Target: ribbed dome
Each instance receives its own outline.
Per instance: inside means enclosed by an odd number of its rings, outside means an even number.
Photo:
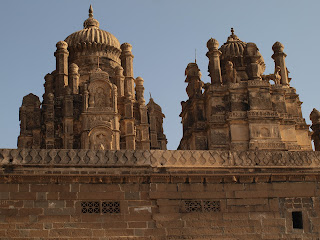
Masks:
[[[222,52],[222,56],[226,58],[233,57],[238,57],[243,56],[246,43],[240,40],[234,33],[233,27],[232,29],[231,27],[231,35],[228,37],[227,42],[222,45],[219,50]]]
[[[118,40],[115,36],[108,32],[100,29],[99,26],[99,22],[95,19],[93,17],[93,11],[91,6],[90,5],[89,13],[89,17],[84,23],[84,29],[81,30],[71,34],[65,40],[68,44],[69,49],[76,47],[80,44],[93,45],[91,44],[111,46],[115,48],[120,49],[120,44]]]

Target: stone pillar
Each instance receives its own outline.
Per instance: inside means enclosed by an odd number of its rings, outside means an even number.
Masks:
[[[312,139],[314,142],[315,151],[320,151],[320,112],[316,109],[314,108],[310,115],[310,119],[312,122],[311,128],[313,131],[312,135]]]
[[[117,68],[116,66],[115,73],[116,83],[118,90],[118,97],[123,97],[125,93],[124,94],[125,90],[125,83],[124,85],[125,78],[123,73],[124,69],[120,66],[118,66]]]
[[[87,84],[84,84],[84,88],[83,99],[83,111],[86,112],[87,112],[89,105],[89,93]]]
[[[285,59],[287,55],[283,52],[284,48],[284,46],[282,43],[278,42],[276,42],[272,47],[274,54],[272,55],[272,59],[273,57],[275,63],[275,67],[280,67],[281,83],[283,85],[289,85],[288,76],[287,70],[285,62]]]
[[[71,94],[71,90],[68,86],[66,89],[66,93],[64,98],[63,107],[63,148],[66,149],[72,149],[73,147],[73,97]]]
[[[138,76],[135,80],[136,87],[135,88],[136,92],[136,96],[137,100],[140,105],[145,105],[144,92],[144,88],[143,84],[144,82],[143,78],[139,77]]]
[[[125,95],[129,97],[127,98],[134,99],[135,99],[134,85],[133,66],[133,59],[134,57],[131,52],[132,48],[131,44],[127,43],[123,43],[121,46],[121,48],[122,52],[120,57],[121,59],[121,64],[124,70],[125,82]]]
[[[54,149],[55,146],[54,145],[55,138],[54,133],[55,133],[54,128],[54,97],[53,93],[48,93],[47,97],[47,101],[44,104],[45,113],[44,113],[45,133],[45,145],[46,149]]]
[[[53,93],[54,91],[54,82],[53,82],[54,80],[53,75],[48,73],[44,78],[45,78],[45,85],[44,83],[45,92],[43,98],[44,96],[44,100],[46,99],[49,93]]]
[[[79,92],[79,79],[80,75],[78,71],[79,69],[79,68],[76,64],[72,63],[69,67],[69,84],[68,82],[72,94],[78,94]]]
[[[63,41],[59,41],[56,45],[57,49],[55,53],[54,54],[56,58],[56,65],[55,94],[56,96],[60,96],[63,95],[65,86],[68,86],[68,59],[69,53],[67,49],[68,45],[67,43]]]
[[[211,78],[211,83],[217,85],[221,85],[222,83],[221,71],[220,64],[220,55],[222,54],[221,51],[218,50],[219,44],[219,42],[215,39],[211,38],[207,43],[207,47],[209,51],[208,51],[206,55],[209,59],[209,74]]]

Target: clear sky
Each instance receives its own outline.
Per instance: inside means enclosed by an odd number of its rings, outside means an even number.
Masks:
[[[29,0],[1,1],[0,20],[1,24],[0,51],[0,106],[1,110],[0,127],[0,148],[16,148],[19,131],[19,110],[23,97],[31,92],[39,96],[42,101],[44,76],[55,69],[55,59],[53,54],[56,49],[55,44],[72,33],[81,29],[83,22],[88,16],[88,7],[92,4],[95,18],[100,22],[100,28],[114,34],[121,43],[129,41],[133,46],[135,77],[140,76],[145,79],[145,98],[148,103],[150,91],[155,101],[161,106],[165,115],[164,128],[168,141],[168,149],[176,149],[182,136],[182,127],[179,115],[181,111],[180,102],[187,99],[184,71],[188,63],[194,61],[195,49],[197,49],[197,62],[201,70],[204,82],[210,82],[207,71],[208,60],[205,55],[207,51],[206,42],[212,37],[217,39],[221,46],[227,39],[233,26],[235,33],[242,41],[256,43],[267,64],[265,74],[274,73],[274,64],[271,58],[273,42],[280,41],[285,45],[286,63],[292,79],[291,86],[296,88],[301,100],[304,117],[310,124],[309,115],[314,107],[320,109],[320,80],[319,76],[320,36],[319,32],[320,14],[320,1],[280,0],[257,1],[233,0],[226,1],[206,0],[101,0],[54,0]]]

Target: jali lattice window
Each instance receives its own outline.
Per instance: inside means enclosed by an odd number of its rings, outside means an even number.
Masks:
[[[113,202],[112,201],[108,202],[102,202],[102,213],[120,213],[120,202],[115,202],[117,201]]]
[[[195,212],[218,212],[221,210],[220,205],[220,201],[204,200],[185,200],[183,203],[183,211],[188,213]]]
[[[81,202],[81,212],[86,214],[90,214],[94,213],[103,214],[120,213],[120,202],[118,201],[104,201],[102,202],[99,201],[95,202]]]
[[[100,213],[100,203],[98,202],[81,202],[81,209],[82,213]]]

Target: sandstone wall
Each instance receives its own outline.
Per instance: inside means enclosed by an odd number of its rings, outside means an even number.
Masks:
[[[43,152],[46,157],[41,157],[32,150],[28,150],[24,157],[18,150],[0,150],[1,173],[0,178],[0,239],[156,239],[320,239],[320,212],[319,185],[320,177],[318,168],[301,166],[300,162],[292,162],[291,167],[273,166],[215,166],[200,168],[196,162],[205,159],[203,153],[176,151],[160,151],[148,154],[125,151],[106,152],[102,151],[87,151],[85,156],[90,156],[84,164],[60,163],[67,160],[65,156],[58,160],[52,150]],[[113,168],[105,163],[105,167],[98,163],[97,153],[112,154]],[[180,157],[186,155],[188,159],[196,158],[195,167],[188,165],[174,167],[172,163],[174,154],[177,163],[183,161]],[[206,159],[211,163],[220,156],[226,154],[228,161],[233,158],[232,154],[239,156],[240,153],[208,152],[210,156]],[[304,155],[310,163],[316,165],[317,153],[311,152]],[[272,155],[282,154],[283,159],[289,159],[286,152],[274,152],[269,159],[277,159]],[[293,226],[293,211],[295,223],[302,217],[302,226]],[[241,153],[249,159],[249,153]],[[151,159],[158,156],[148,163],[145,159]],[[141,154],[134,160],[134,154]]]

